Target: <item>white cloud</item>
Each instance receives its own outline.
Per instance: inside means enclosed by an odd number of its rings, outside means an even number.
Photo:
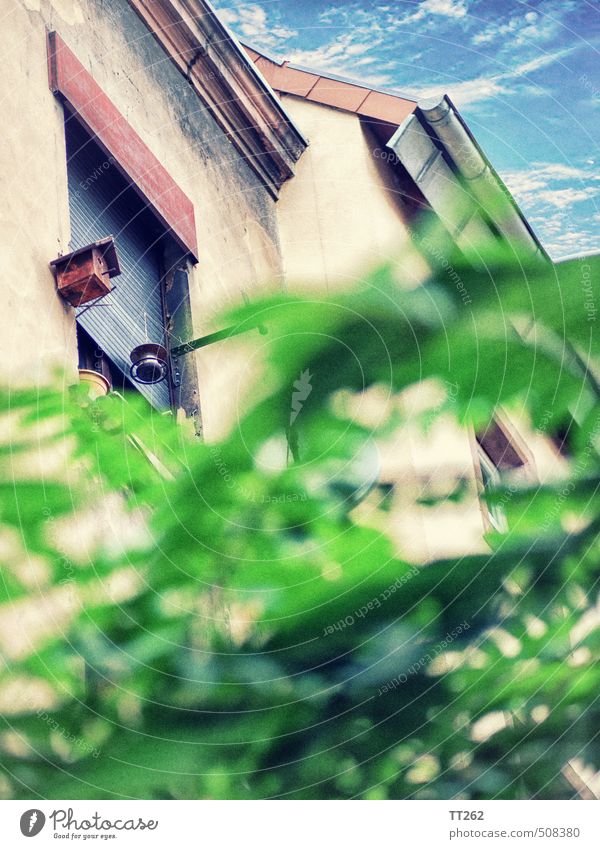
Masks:
[[[544,240],[545,247],[552,258],[556,260],[566,257],[590,253],[600,253],[600,237],[593,232],[575,227],[569,229],[565,229],[560,233]],[[540,227],[540,233],[543,231]]]
[[[402,17],[395,19],[395,24],[401,26],[425,20],[431,15],[453,19],[461,19],[467,17],[468,7],[468,0],[423,0],[418,5],[416,10]]]
[[[510,76],[522,76],[533,73],[558,61],[570,53],[573,48],[563,49],[552,53],[546,53],[519,64],[511,71],[506,73]]]
[[[547,164],[537,165],[538,169],[542,171],[543,174],[549,178],[559,180],[565,180],[574,179],[587,180],[591,178],[595,180],[600,179],[600,177],[594,175],[585,169],[561,163],[545,163]],[[585,165],[594,165],[594,160],[587,160]]]
[[[293,40],[299,36],[297,31],[281,25],[277,19],[275,4],[261,5],[257,3],[219,9],[218,14],[224,22],[230,26],[238,36],[259,48],[268,49],[294,63],[322,71],[349,77],[356,76],[356,68],[368,68],[368,80],[372,85],[393,85],[393,78],[386,73],[377,50],[384,42],[387,32],[380,19],[371,11],[352,6],[332,6],[319,12],[319,21],[325,27],[336,24],[337,35],[330,41],[318,47],[307,49],[294,47]],[[450,0],[427,0],[431,2],[450,2]],[[372,71],[369,67],[377,65]]]
[[[509,189],[519,201],[532,205],[540,202],[562,209],[600,194],[600,187],[590,184],[597,183],[600,179],[593,169],[560,163],[534,163],[532,168],[521,171],[506,172],[502,176]],[[569,186],[560,185],[569,182]]]
[[[228,8],[224,8],[219,10],[218,14],[219,18],[225,25],[230,26],[234,24],[238,21],[238,14],[235,10]]]
[[[363,55],[368,52],[369,48],[366,44],[352,44],[352,34],[345,34],[338,37],[332,42],[322,47],[310,50],[297,49],[291,52],[290,59],[295,63],[317,68],[325,71],[339,68],[341,63],[345,63],[346,58],[352,55],[357,56]]]
[[[600,189],[593,187],[578,189],[572,188],[550,189],[539,192],[537,195],[537,201],[562,209],[566,209],[574,204],[591,198],[599,194]]]
[[[517,85],[521,88],[522,84],[519,79],[537,71],[554,63],[570,52],[570,49],[545,54],[517,65],[502,72],[469,80],[462,80],[455,82],[445,78],[438,83],[419,88],[413,92],[418,100],[449,93],[455,103],[460,107],[486,101],[496,97],[505,97],[515,92]]]
[[[416,90],[415,95],[419,101],[449,93],[455,103],[461,107],[481,102],[495,97],[506,96],[511,93],[511,89],[503,84],[501,77],[481,77],[470,80],[460,81],[455,83],[445,80],[438,84],[433,84]]]
[[[518,13],[496,21],[475,33],[470,42],[476,46],[498,42],[501,48],[514,52],[515,47],[519,47],[551,40],[560,33],[562,26],[562,19],[567,12],[574,8],[574,0],[557,0],[553,3],[547,2],[536,11],[531,10],[523,14]]]
[[[232,8],[230,7],[218,10],[220,19],[234,30],[238,36],[251,42],[255,41],[258,45],[268,48],[281,48],[284,43],[297,35],[296,31],[281,25],[277,20],[271,19],[265,8],[257,3],[253,3]]]
[[[429,13],[454,18],[462,18],[466,16],[467,12],[467,5],[465,0],[425,0],[420,5],[420,10],[426,14]]]
[[[363,30],[356,29],[339,35],[332,41],[319,48],[308,50],[297,49],[289,51],[289,60],[296,64],[321,71],[350,77],[355,76],[357,67],[365,68],[369,66],[375,66],[373,70],[368,72],[368,82],[373,85],[384,85],[392,83],[389,75],[380,73],[382,64],[376,49],[381,43],[382,38],[375,33],[369,33],[368,38]]]
[[[537,162],[529,169],[502,173],[502,178],[528,217],[530,222],[540,236],[548,252],[554,258],[587,251],[600,249],[600,239],[594,219],[596,214],[586,214],[586,207],[582,212],[577,205],[592,201],[600,194],[600,188],[597,184],[600,180],[594,169],[594,163],[587,162],[583,165]]]

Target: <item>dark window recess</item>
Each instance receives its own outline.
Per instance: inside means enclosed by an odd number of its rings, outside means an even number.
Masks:
[[[155,386],[129,383],[130,353],[136,346],[148,341],[166,345],[165,323],[162,290],[163,256],[170,240],[164,229],[120,172],[113,158],[105,153],[73,117],[67,114],[65,123],[71,234],[71,251],[110,235],[114,236],[122,273],[113,279],[114,290],[98,302],[77,310],[81,360],[93,365],[80,366],[104,372],[108,367],[112,386],[130,388],[134,385],[156,409],[165,409],[171,406],[171,391],[170,378]],[[96,368],[92,363],[100,363],[101,368]]]
[[[112,388],[119,391],[136,389],[135,385],[112,361],[82,326],[78,323],[77,328],[78,362],[78,367],[98,372],[107,378]]]
[[[578,426],[575,420],[571,416],[558,426],[549,436],[556,448],[563,457],[568,458],[572,457],[573,453],[573,446]]]
[[[518,468],[525,465],[525,460],[519,452],[510,436],[499,422],[494,419],[485,430],[477,433],[476,438],[479,445],[488,456],[498,470],[503,471]]]

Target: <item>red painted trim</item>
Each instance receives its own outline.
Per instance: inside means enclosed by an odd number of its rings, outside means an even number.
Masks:
[[[136,132],[55,31],[48,34],[48,65],[50,89],[68,103],[77,116],[106,151],[115,158],[116,162],[132,184],[183,248],[197,261],[198,253],[194,208],[192,201],[188,198]]]

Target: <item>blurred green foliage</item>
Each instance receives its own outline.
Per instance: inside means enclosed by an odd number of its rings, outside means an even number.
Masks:
[[[600,630],[594,615],[600,578],[598,488],[600,480],[598,392],[594,370],[600,351],[588,299],[600,302],[598,258],[553,265],[489,256],[477,271],[452,257],[464,294],[435,262],[431,278],[418,289],[403,289],[399,266],[382,267],[352,292],[318,301],[293,297],[266,299],[235,313],[234,320],[265,322],[269,357],[260,397],[225,440],[207,446],[133,396],[99,399],[42,390],[4,391],[0,439],[0,520],[5,537],[0,604],[0,701],[4,710],[0,735],[1,792],[7,797],[38,798],[567,798],[576,794],[563,769],[572,759],[600,768]],[[451,415],[466,426],[487,424],[497,406],[517,400],[527,407],[534,423],[549,434],[569,423],[572,476],[554,486],[514,488],[491,495],[505,506],[510,531],[489,539],[490,553],[416,566],[399,558],[385,535],[355,521],[352,477],[345,472],[366,442],[398,425],[396,418],[373,431],[336,404],[340,391],[360,394],[377,385],[394,395],[428,378],[454,389],[430,416]],[[300,459],[268,473],[257,460],[264,446],[287,435]],[[307,371],[312,385],[295,422],[289,422],[294,382]],[[63,620],[53,606],[61,593],[77,603]],[[32,643],[20,648],[10,629],[17,620]],[[100,532],[94,544],[72,546],[89,532],[90,518]],[[49,627],[40,635],[30,610],[38,608]],[[591,624],[578,635],[576,627],[585,616]]]

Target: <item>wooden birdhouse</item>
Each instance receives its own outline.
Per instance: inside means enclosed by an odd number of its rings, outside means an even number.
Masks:
[[[113,237],[109,236],[101,240],[56,259],[50,263],[55,275],[58,293],[73,306],[80,306],[110,293],[112,289],[111,278],[121,273]]]

